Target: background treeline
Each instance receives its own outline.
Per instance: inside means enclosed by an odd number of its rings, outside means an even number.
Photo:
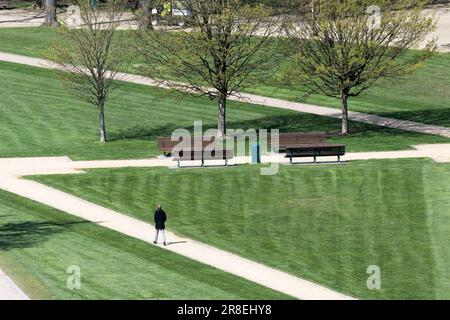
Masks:
[[[41,7],[45,4],[45,0],[10,0],[11,7],[15,6],[20,7],[26,7],[30,6],[37,7]],[[243,0],[249,4],[262,3],[269,6],[275,8],[281,8],[285,7],[286,0]],[[73,3],[75,1],[69,0],[57,0],[58,6],[66,6]],[[445,4],[450,3],[450,0],[429,0],[429,4]],[[145,2],[145,0],[129,0],[129,7],[137,7],[140,2]],[[99,2],[107,2],[107,0],[96,0]]]

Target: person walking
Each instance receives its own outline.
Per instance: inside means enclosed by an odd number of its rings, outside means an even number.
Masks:
[[[157,205],[156,211],[155,211],[154,215],[155,227],[156,231],[155,238],[153,242],[155,244],[157,244],[159,235],[161,233],[163,239],[163,243],[165,247],[167,245],[165,233],[165,223],[167,219],[166,213],[165,212],[161,207],[161,205]]]

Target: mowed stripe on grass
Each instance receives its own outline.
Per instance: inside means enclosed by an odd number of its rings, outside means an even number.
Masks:
[[[450,75],[447,71],[450,67],[450,53],[440,53],[425,63],[424,67],[412,75],[401,78],[383,80],[379,81],[377,85],[361,96],[350,100],[350,110],[369,113],[399,119],[450,127],[450,107],[448,103],[450,99]],[[274,68],[270,75],[262,74],[262,84],[255,85],[246,90],[251,93],[294,101],[302,102],[324,106],[340,108],[340,100],[317,94],[305,96],[305,88],[300,85],[288,85],[283,82],[283,70],[289,67],[288,45],[284,39],[273,39],[266,49],[274,51]],[[56,43],[64,43],[63,39],[52,28],[1,28],[0,33],[0,51],[38,57],[45,57],[47,51]],[[130,71],[134,73],[142,73],[140,66],[142,59],[136,56],[133,60],[133,66]],[[168,73],[166,78],[175,78]]]
[[[17,64],[0,62],[0,85],[3,89],[0,104],[0,111],[2,115],[0,119],[0,157],[61,156],[67,155],[74,159],[122,159],[145,158],[159,154],[156,140],[158,136],[171,135],[174,129],[185,128],[192,130],[194,121],[202,121],[205,130],[216,127],[216,106],[209,99],[182,96],[165,90],[125,83],[120,92],[115,94],[107,105],[106,118],[109,142],[105,145],[98,144],[97,109],[71,96],[63,90],[51,71]],[[338,132],[340,128],[340,120],[308,114],[242,103],[229,102],[228,121],[229,128],[278,129],[282,132],[305,131],[317,131]],[[353,135],[346,137],[334,137],[329,141],[347,144],[347,151],[370,151],[410,149],[412,144],[439,143],[449,142],[447,138],[402,131],[358,123],[352,123]]]
[[[39,204],[0,190],[0,263],[9,276],[33,299],[289,299],[290,297],[186,258],[149,245],[141,241],[128,237]],[[74,273],[66,273],[70,266],[79,267],[81,272],[81,290],[72,290],[67,287],[68,277]]]
[[[169,215],[169,228],[178,233],[312,281],[357,298],[378,299],[429,299],[450,297],[450,257],[445,248],[450,239],[450,188],[450,165],[437,164],[429,160],[410,160],[364,161],[342,166],[290,167],[283,166],[277,176],[260,176],[258,167],[244,166],[226,169],[192,169],[180,170],[158,169],[134,169],[92,170],[85,175],[51,176],[35,177],[38,181],[107,207],[150,222],[149,208],[152,203],[162,203]],[[382,290],[367,289],[367,268],[372,265],[380,266],[382,273]]]

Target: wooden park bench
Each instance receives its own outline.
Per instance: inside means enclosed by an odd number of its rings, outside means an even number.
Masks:
[[[179,141],[173,141],[172,142],[171,137],[159,137],[158,140],[160,152],[163,153],[164,156],[168,156],[172,154],[173,149],[181,142]]]
[[[338,162],[341,162],[341,157],[345,155],[345,150],[346,146],[341,144],[329,144],[326,140],[326,132],[316,132],[314,133],[281,133],[279,136],[279,150],[286,150],[286,158],[289,158],[292,165],[293,161],[293,158],[308,157],[314,157],[314,163],[317,163],[317,157],[333,156],[337,156]]]
[[[179,140],[173,141],[172,141],[171,137],[158,137],[159,148],[161,153],[165,156],[170,156],[172,153],[174,149],[182,140],[181,137]],[[213,137],[212,139],[205,136],[201,143],[201,148],[205,148],[215,141]],[[192,138],[191,142],[191,146],[194,147],[195,146],[194,142],[194,138]]]
[[[185,150],[175,151],[173,155],[173,161],[177,161],[177,167],[180,168],[182,161],[201,161],[201,166],[204,167],[206,160],[225,160],[225,166],[228,166],[228,161],[233,159],[234,153],[232,149],[214,149],[209,151],[204,148],[198,149],[193,148],[189,150]]]
[[[201,161],[201,166],[204,166],[206,160],[225,160],[225,165],[228,166],[228,161],[234,158],[234,151],[231,149],[224,149],[221,145],[220,147],[212,146],[211,148],[211,144],[214,144],[214,139],[205,139],[196,145],[192,137],[190,148],[187,150],[183,147],[179,150],[175,149],[181,141],[172,141],[171,137],[161,137],[158,138],[160,150],[165,156],[172,155],[173,161],[177,161],[177,167],[180,168],[182,161]]]

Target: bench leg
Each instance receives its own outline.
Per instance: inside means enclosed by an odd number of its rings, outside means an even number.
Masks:
[[[314,156],[314,164],[317,164],[317,158],[318,157]]]
[[[177,160],[177,168],[181,168],[181,164],[179,160]]]
[[[341,156],[338,156],[338,163],[341,163]]]
[[[229,167],[228,166],[228,159],[225,159],[225,166]]]
[[[290,163],[292,166],[293,162],[293,158],[291,154],[290,159]]]
[[[201,167],[204,167],[204,160],[202,157],[201,163]]]

